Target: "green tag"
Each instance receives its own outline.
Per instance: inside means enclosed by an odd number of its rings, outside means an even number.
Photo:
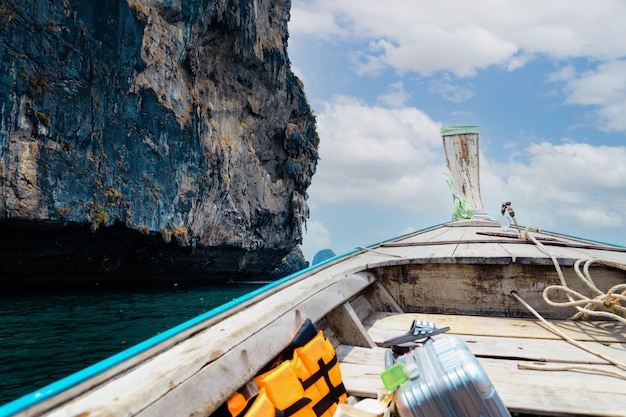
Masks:
[[[392,391],[394,390],[408,379],[407,375],[402,364],[400,363],[396,363],[383,371],[380,375],[382,381],[384,386],[387,391]]]

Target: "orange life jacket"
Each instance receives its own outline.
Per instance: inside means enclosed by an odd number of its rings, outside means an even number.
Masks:
[[[228,407],[233,417],[273,417],[278,416],[291,417],[332,417],[338,405],[345,402],[347,397],[335,351],[332,345],[324,336],[321,330],[305,344],[294,347],[291,359],[287,359],[268,371],[261,374],[253,379],[259,389],[259,394],[246,401],[240,393],[234,394],[228,402]]]
[[[278,410],[274,406],[268,398],[264,390],[260,390],[259,393],[246,402],[246,400],[241,393],[235,393],[228,401],[228,409],[233,417],[238,416],[272,417],[283,417],[284,415]]]

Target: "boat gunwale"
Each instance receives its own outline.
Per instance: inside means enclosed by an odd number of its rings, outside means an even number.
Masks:
[[[456,240],[429,241],[413,242],[382,242],[376,246],[383,248],[388,247],[392,248],[397,247],[407,247],[430,246],[434,246],[450,244],[508,244],[533,245],[533,241],[512,238],[508,239],[504,238],[495,238],[493,239],[478,239]],[[544,246],[555,246],[572,248],[598,250],[609,252],[626,252],[626,248],[613,246],[600,246],[596,244],[589,244],[561,241],[543,241],[539,239]]]

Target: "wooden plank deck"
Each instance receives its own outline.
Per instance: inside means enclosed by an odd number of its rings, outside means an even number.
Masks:
[[[483,262],[493,262],[498,259],[506,259],[514,263],[552,265],[552,262],[539,247],[529,241],[517,239],[517,231],[502,232],[497,222],[470,221],[448,223],[390,241],[381,243],[381,249],[395,248],[391,251],[382,251],[401,255],[408,259],[430,259],[440,261],[444,259],[462,263],[484,258]],[[531,232],[532,235],[542,241],[548,251],[556,257],[563,266],[571,266],[576,259],[596,258],[624,262],[626,249],[594,242],[590,242],[571,237],[543,232]]]
[[[405,333],[414,319],[433,321],[438,327],[451,326],[450,334],[455,334],[462,338],[477,357],[510,411],[530,414],[553,415],[626,416],[626,380],[593,372],[567,371],[540,371],[519,369],[518,364],[535,364],[546,367],[575,365],[620,373],[626,377],[626,370],[608,364],[603,360],[562,340],[545,328],[537,320],[485,317],[420,314],[404,314],[374,313],[363,322],[371,338],[380,346],[384,340]],[[384,348],[371,349],[349,346],[340,346],[337,350],[346,387],[352,395],[374,398],[383,387],[379,375],[384,367]],[[613,322],[595,323],[559,321],[554,323],[565,333],[589,347],[622,362],[626,362],[626,328]]]

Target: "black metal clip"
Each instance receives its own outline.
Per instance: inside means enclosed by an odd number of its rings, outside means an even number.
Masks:
[[[437,328],[433,322],[429,322],[415,319],[412,323],[410,330],[405,334],[389,339],[383,342],[383,347],[390,347],[393,352],[398,355],[405,353],[415,347],[420,343],[424,343],[433,336],[449,331],[450,327]]]

